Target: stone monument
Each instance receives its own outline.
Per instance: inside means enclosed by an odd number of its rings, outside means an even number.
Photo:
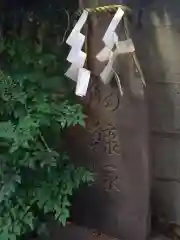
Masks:
[[[77,157],[79,163],[84,165],[90,167],[95,174],[95,182],[91,187],[86,187],[79,192],[74,200],[73,213],[73,218],[77,224],[98,229],[99,231],[119,239],[128,240],[145,240],[149,232],[149,207],[150,175],[148,145],[148,132],[147,109],[144,91],[140,76],[136,68],[131,54],[122,55],[118,58],[116,68],[121,80],[123,92],[122,97],[115,79],[109,85],[104,85],[99,78],[99,74],[104,66],[95,59],[96,55],[103,47],[102,37],[113,15],[99,14],[90,16],[88,40],[88,66],[92,72],[92,77],[87,96],[82,101],[84,105],[87,116],[85,129],[76,128],[70,133],[68,141],[70,142],[72,154]],[[94,7],[97,1],[90,1],[86,0],[81,2],[81,7]],[[118,31],[119,37],[125,38],[122,25]],[[98,1],[98,5],[112,4],[111,0],[107,1]]]

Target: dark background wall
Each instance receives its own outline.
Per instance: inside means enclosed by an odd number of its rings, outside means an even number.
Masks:
[[[154,212],[159,214],[168,221],[180,224],[180,139],[180,50],[179,46],[180,36],[180,2],[177,0],[156,0],[148,7],[144,15],[143,22],[143,27],[140,31],[135,30],[134,35],[134,39],[136,39],[136,48],[147,82],[147,93],[149,110],[150,134],[151,157],[153,164],[153,194],[152,198],[153,202]]]

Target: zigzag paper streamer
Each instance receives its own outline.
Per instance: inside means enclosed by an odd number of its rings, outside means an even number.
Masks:
[[[102,81],[106,84],[110,82],[114,74],[113,66],[116,59],[119,54],[129,53],[135,51],[134,45],[131,39],[130,39],[123,41],[119,41],[118,37],[115,31],[122,18],[124,14],[124,11],[120,8],[119,8],[116,13],[111,22],[103,38],[103,42],[105,43],[105,47],[97,54],[96,58],[101,62],[108,61],[108,63],[101,74],[100,74]],[[116,48],[114,52],[112,50],[116,44]]]
[[[110,49],[112,49],[114,46],[118,38],[117,33],[116,35],[115,31],[122,18],[124,14],[124,11],[120,8],[119,8],[113,18],[103,38],[103,40],[106,46]]]
[[[67,59],[71,64],[70,68],[69,68],[65,74],[67,77],[77,82],[76,91],[76,95],[81,96],[85,96],[86,94],[89,83],[90,77],[90,71],[82,67],[84,66],[87,56],[88,55],[81,50],[83,46],[85,41],[85,37],[81,32],[82,29],[88,17],[88,13],[85,9],[75,26],[68,38],[66,42],[70,47],[71,45],[71,49],[68,55]]]

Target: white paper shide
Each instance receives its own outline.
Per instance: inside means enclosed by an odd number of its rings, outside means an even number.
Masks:
[[[84,68],[85,62],[87,57],[86,53],[82,51],[83,46],[85,42],[85,36],[81,32],[82,29],[87,20],[88,16],[88,11],[84,10],[78,21],[69,36],[66,42],[71,48],[71,49],[67,57],[67,61],[71,63],[71,65],[65,74],[69,78],[76,82],[76,89],[75,94],[82,97],[86,95],[90,79],[91,72]],[[113,68],[115,62],[119,54],[131,53],[135,51],[134,45],[131,38],[123,41],[120,41],[116,31],[117,28],[124,15],[124,11],[119,7],[115,14],[106,31],[104,35],[102,40],[105,45],[103,49],[97,54],[96,58],[101,62],[107,62],[107,64],[103,70],[100,75],[102,81],[106,84],[110,82],[114,75],[116,76],[117,74]]]
[[[81,32],[81,31],[88,17],[88,13],[85,9],[84,11],[73,29],[66,42],[71,48],[71,49],[66,60],[72,64],[65,74],[67,77],[77,82],[76,89],[76,95],[81,96],[81,97],[85,96],[87,91],[90,79],[90,71],[84,68],[83,67],[85,63],[87,56],[86,52],[81,51],[85,41],[85,37]]]
[[[114,75],[114,71],[113,66],[116,59],[119,54],[123,54],[133,52],[135,51],[134,45],[132,39],[128,39],[124,41],[120,41],[116,32],[116,29],[122,18],[124,14],[124,11],[120,8],[119,8],[113,18],[103,38],[103,41],[105,45],[105,47],[97,54],[96,58],[101,62],[109,61],[108,62],[106,66],[100,75],[102,81],[106,84],[110,82]],[[114,52],[113,50],[114,46],[115,48]]]

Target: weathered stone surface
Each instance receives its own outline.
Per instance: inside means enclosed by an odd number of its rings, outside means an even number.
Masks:
[[[157,103],[155,103],[155,97],[149,104],[149,113],[151,125],[150,127],[152,131],[161,132],[176,133],[180,133],[180,120],[179,122],[180,116],[180,107],[175,105],[167,99],[165,99],[164,103],[158,103],[159,99],[157,99]]]
[[[104,232],[112,236],[129,240],[133,239],[144,240],[148,233],[149,193],[149,170],[147,140],[147,128],[146,109],[143,101],[131,98],[125,89],[124,97],[119,99],[117,89],[110,86],[104,86],[100,83],[99,95],[96,95],[97,98],[92,99],[94,103],[89,110],[90,115],[87,123],[87,127],[89,134],[81,132],[77,132],[74,136],[80,136],[79,139],[70,137],[76,152],[85,164],[93,165],[94,170],[97,174],[95,186],[90,189],[86,189],[80,193],[76,200],[76,206],[74,210],[74,216],[77,223],[99,229]],[[95,102],[100,97],[99,105]]]
[[[73,156],[77,156],[81,163],[92,168],[96,175],[96,180],[94,185],[90,188],[86,188],[78,193],[74,203],[73,214],[75,221],[79,224],[95,228],[111,236],[126,240],[145,240],[149,232],[149,193],[150,189],[149,168],[148,137],[147,110],[144,92],[139,75],[136,72],[131,56],[123,56],[119,59],[117,72],[119,72],[124,92],[122,98],[114,78],[110,85],[104,85],[98,77],[92,76],[92,83],[88,91],[87,97],[83,100],[88,116],[86,126],[86,130],[76,128],[69,138],[69,142],[74,143],[71,147]],[[105,29],[108,25],[107,19],[103,20],[100,16],[100,20],[97,18],[91,27],[92,31],[90,35],[89,57],[91,61],[93,73],[99,74],[101,66],[96,64],[93,60],[97,52],[103,48],[101,37]]]
[[[171,83],[167,84],[166,82],[159,84],[153,84],[149,83],[148,87],[148,91],[149,101],[153,104],[161,104],[164,102],[164,106],[165,108],[167,103],[168,104],[171,104],[171,106],[179,107],[180,107],[180,83]],[[168,107],[170,107],[170,106],[167,106]]]
[[[164,0],[149,0],[149,7],[150,8],[146,9],[146,13],[143,21],[145,25],[149,27],[150,26],[161,28],[164,26],[167,27],[169,27],[173,25],[178,25],[180,24],[179,11],[179,1],[177,0],[170,0],[172,1]]]
[[[92,230],[85,228],[79,227],[75,225],[72,224],[64,228],[58,227],[57,228],[56,224],[52,224],[54,225],[50,227],[51,231],[51,237],[47,238],[47,240],[88,240],[122,240],[120,239],[116,239],[103,234],[96,231],[97,230]],[[157,235],[159,236],[147,238],[149,239],[147,240],[170,240],[170,238],[168,238],[162,235]],[[40,239],[38,238],[34,239],[33,237],[33,240],[41,240],[41,237]]]
[[[57,224],[53,224],[50,224],[50,235],[51,235],[47,240],[89,240],[122,240],[120,239],[116,239],[108,236],[96,231],[97,230],[92,230],[85,228],[81,227],[71,224],[65,227],[58,227]],[[149,240],[170,240],[170,238],[168,238],[162,235],[156,235],[156,237],[151,237],[147,239]],[[32,239],[27,239],[30,240],[40,240],[43,238],[34,238]]]
[[[135,34],[137,38],[136,44],[136,48],[140,59],[141,59],[141,65],[146,76],[147,82],[151,84],[155,82],[161,83],[158,88],[163,88],[163,83],[165,88],[174,88],[172,84],[170,85],[165,85],[165,83],[180,83],[180,67],[179,69],[180,61],[180,48],[178,48],[180,35],[179,29],[179,25],[177,25],[173,22],[171,22],[171,26],[165,26],[163,22],[163,16],[161,26],[149,26],[145,21],[145,16],[143,19],[144,26],[142,30],[136,30]],[[174,20],[168,15],[171,20],[172,21]],[[176,84],[175,86],[179,88]]]
[[[151,136],[152,136],[151,141],[152,157],[156,180],[157,178],[161,181],[154,181],[153,186],[153,203],[156,207],[156,211],[164,216],[169,221],[173,221],[179,224],[180,216],[179,200],[180,192],[180,184],[175,181],[179,181],[179,146],[180,114],[179,110],[180,104],[180,72],[179,68],[180,60],[180,51],[178,47],[179,43],[180,13],[180,2],[177,0],[170,1],[166,0],[158,0],[152,1],[152,5],[147,10],[144,15],[143,21],[143,28],[135,33],[136,44],[136,48],[147,83],[147,94],[148,98],[150,122]]]
[[[180,182],[178,182],[168,179],[160,180],[162,181],[157,181],[154,183],[153,194],[153,205],[156,212],[157,213],[165,219],[170,222],[177,223],[175,224],[180,225],[180,204],[179,206],[180,198]]]
[[[171,240],[171,239],[161,235],[159,236],[148,239],[151,240]]]
[[[51,239],[56,240],[118,240],[113,238],[112,238],[108,236],[97,232],[98,231],[93,230],[89,230],[85,228],[79,227],[74,225],[70,225],[64,228],[53,228],[52,230],[52,234]]]
[[[153,163],[154,175],[156,178],[165,179],[174,179],[180,182],[180,139],[164,138],[156,136],[154,138],[153,136],[151,141],[152,147]],[[169,194],[168,191],[167,194]]]

